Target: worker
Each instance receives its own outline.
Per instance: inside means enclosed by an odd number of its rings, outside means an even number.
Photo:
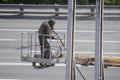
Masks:
[[[55,39],[55,37],[53,36],[49,36],[52,32],[54,30],[55,20],[54,19],[50,19],[50,20],[42,22],[41,26],[39,28],[38,33],[38,37],[40,46],[41,54],[41,58],[46,59],[50,59],[50,52],[51,54],[50,49],[50,45],[48,41],[46,40],[49,38]],[[53,65],[55,64],[48,64],[40,63],[41,66],[46,66],[44,65],[48,66]],[[35,62],[33,62],[33,66],[35,66]]]

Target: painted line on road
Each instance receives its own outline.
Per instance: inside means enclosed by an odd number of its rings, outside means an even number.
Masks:
[[[14,63],[4,62],[0,62],[1,67],[2,65],[5,66],[31,66],[31,63]]]
[[[75,40],[75,42],[81,42],[84,43],[82,42],[89,43],[95,43],[95,41],[93,40]],[[105,43],[120,43],[120,41],[102,41]]]
[[[10,63],[4,62],[6,63],[0,62],[0,66],[31,66],[32,68],[32,62],[30,63],[31,62],[27,63]],[[55,66],[58,67],[66,67],[66,64],[64,63],[55,63]],[[76,66],[81,67],[83,66],[79,64],[75,64],[77,65]],[[93,66],[89,65],[91,66],[88,67],[95,67]],[[19,79],[18,78],[18,80],[19,80]]]
[[[89,54],[90,55],[94,55],[95,53],[96,52],[91,52],[79,51],[74,52],[77,54],[88,55]],[[120,53],[118,52],[103,52],[103,56],[104,55],[112,56],[111,55],[113,56],[120,55]]]
[[[16,32],[20,31],[21,33],[21,31],[25,32],[29,32],[36,31],[38,30],[30,29],[0,29],[0,31],[18,31]]]
[[[20,79],[0,79],[1,80],[22,80]]]
[[[77,42],[88,43],[95,43],[95,41],[93,40],[75,40],[75,42],[76,42],[79,43]],[[16,39],[0,39],[0,41],[19,41]],[[120,41],[102,41],[105,43],[120,43]],[[65,41],[66,41],[66,40],[65,39]]]
[[[95,33],[95,31],[93,30],[75,30],[75,32],[80,33],[78,32],[83,33]],[[54,30],[57,32],[67,32],[67,30]],[[117,31],[102,31],[107,33],[112,32],[119,32]]]
[[[28,62],[30,63],[14,63],[4,62],[0,62],[0,66],[32,66],[32,63]],[[66,64],[62,63],[56,63],[55,66],[62,67],[66,66]]]
[[[90,54],[88,55],[92,55],[96,52],[92,52],[82,51],[75,51],[76,54],[86,55]],[[104,55],[114,55],[115,56],[116,55],[120,55],[120,53],[118,52],[103,52]],[[40,53],[42,51],[37,50],[36,53]],[[27,51],[26,49],[25,54],[28,53],[28,49]],[[35,53],[35,51],[33,50],[30,52]]]
[[[0,41],[15,41],[15,39],[0,39]]]
[[[32,66],[32,62],[30,63],[31,62],[27,63],[10,63],[4,62],[6,63],[0,62],[0,66]],[[66,67],[66,64],[64,63],[55,63],[55,66],[58,67]],[[75,64],[77,65],[76,66],[81,67],[83,66],[79,64]],[[90,66],[88,67],[92,67],[94,66]]]
[[[30,32],[37,31],[39,30],[33,29],[0,29],[0,31],[15,31],[26,32]],[[94,33],[96,31],[92,30],[75,30],[75,32],[76,32],[89,33],[87,32],[91,33]],[[67,30],[56,30],[54,31],[61,32],[67,32]],[[102,31],[104,32],[108,32],[106,33],[111,32],[120,32],[118,31]]]

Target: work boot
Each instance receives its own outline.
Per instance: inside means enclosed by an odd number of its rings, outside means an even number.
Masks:
[[[55,66],[54,62],[53,64],[52,62],[51,66]]]
[[[36,66],[36,62],[32,62],[32,66]]]
[[[55,66],[55,64],[53,63],[48,63],[44,64],[48,67],[51,66]]]
[[[43,64],[47,67],[49,67],[51,65],[48,63]]]
[[[44,66],[46,64],[43,63],[39,63],[40,66]]]

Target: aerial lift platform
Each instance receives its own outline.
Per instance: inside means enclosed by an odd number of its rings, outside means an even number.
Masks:
[[[36,66],[35,63],[51,64],[60,63],[58,62],[64,63],[65,61],[65,56],[64,58],[65,54],[65,45],[62,44],[65,44],[65,34],[60,33],[47,35],[39,34],[37,33],[39,32],[31,32],[33,33],[27,32],[25,32],[21,34],[21,60],[23,61],[32,62],[33,66]],[[50,37],[46,40],[49,42],[50,46],[50,52],[49,59],[44,58],[44,53],[42,53],[40,47],[44,47],[44,43],[43,46],[40,46],[38,37],[39,35],[43,36],[43,42],[45,38],[46,37]],[[52,36],[57,37],[57,39],[52,39]],[[43,52],[47,49],[43,48]]]
[[[32,62],[34,67],[35,65],[35,63],[53,64],[58,63],[65,63],[66,61],[66,55],[65,40],[65,34],[60,33],[59,32],[57,36],[56,34],[46,35],[39,34],[36,32],[31,32],[33,33],[27,32],[25,32],[21,34],[21,60],[23,61]],[[50,58],[48,59],[46,59],[42,56],[40,55],[42,54],[40,48],[38,37],[38,35],[41,35],[45,37],[45,36],[49,36],[50,38],[49,37],[48,41],[50,45]],[[95,65],[95,56],[91,55],[85,55],[75,54],[76,64],[79,64],[83,66]],[[104,56],[104,67],[108,68],[107,67],[109,66],[120,67],[120,58],[118,57],[116,57]],[[56,41],[56,39],[52,39],[52,36],[59,37]]]

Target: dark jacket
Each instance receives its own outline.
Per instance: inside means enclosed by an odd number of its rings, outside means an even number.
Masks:
[[[46,21],[42,23],[38,31],[39,34],[44,34],[48,35],[52,32],[52,28],[50,26],[47,21]]]

